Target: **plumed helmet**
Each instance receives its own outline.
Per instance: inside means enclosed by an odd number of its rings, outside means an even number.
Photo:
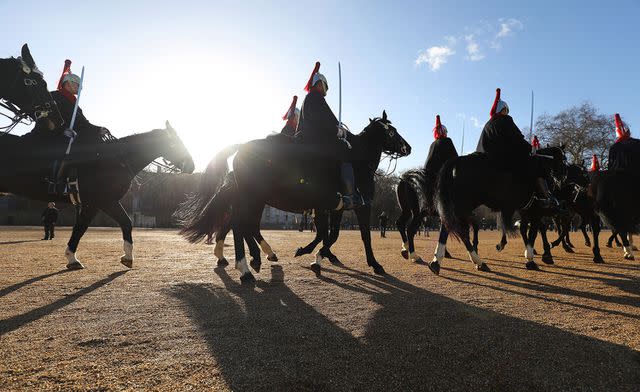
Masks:
[[[447,137],[447,128],[441,123],[440,116],[436,114],[435,126],[433,129],[434,139],[438,139]]]
[[[630,130],[628,126],[622,121],[620,116],[617,112],[614,116],[615,120],[617,139],[617,141],[623,140],[629,138],[630,136]]]
[[[63,84],[66,82],[72,82],[78,84],[80,84],[80,78],[78,75],[71,73],[69,73],[65,75],[62,82]]]
[[[535,150],[541,149],[540,148],[540,143],[536,135],[535,134],[532,140],[531,145]]]
[[[291,103],[289,108],[285,114],[282,118],[284,120],[288,120],[294,115],[299,117],[300,113],[300,110],[296,108],[298,97],[294,95]]]
[[[592,162],[590,170],[590,172],[596,172],[600,170],[600,167],[598,159],[596,154],[593,154],[592,158]]]
[[[320,63],[321,62],[316,62],[313,70],[305,87],[305,91],[309,92],[313,86],[315,86],[318,81],[323,81],[328,90],[328,84],[327,80],[325,76],[319,73]]]
[[[501,112],[502,110],[506,108],[507,110],[507,115],[509,111],[509,108],[506,102],[502,100],[501,99],[501,89],[497,87],[496,92],[496,96],[490,112],[490,117],[492,117],[496,114]]]

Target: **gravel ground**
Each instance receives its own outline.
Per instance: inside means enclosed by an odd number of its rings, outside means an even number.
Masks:
[[[459,259],[446,259],[439,277],[432,274],[427,267],[401,259],[399,233],[389,231],[385,240],[374,233],[374,252],[389,274],[375,277],[366,265],[359,232],[344,232],[333,249],[345,266],[336,268],[325,261],[322,279],[307,268],[313,257],[292,258],[295,249],[312,238],[312,232],[270,231],[263,233],[281,258],[276,264],[264,260],[255,285],[241,286],[237,269],[215,267],[212,246],[187,244],[172,230],[135,230],[135,268],[128,270],[118,262],[121,251],[120,230],[91,228],[82,240],[78,254],[87,269],[66,272],[63,254],[70,231],[61,227],[53,241],[41,241],[41,228],[0,228],[0,390],[119,390],[352,391],[640,391],[640,262],[622,260],[622,250],[603,248],[604,265],[595,265],[579,234],[574,234],[575,255],[554,248],[556,265],[541,265],[541,271],[525,270],[522,241],[514,238],[503,252],[496,253],[497,232],[481,232],[480,254],[493,270],[489,274],[476,271],[457,242],[451,242],[451,253]],[[432,254],[437,236],[418,238],[418,249],[426,259]],[[224,251],[231,260],[234,249],[229,245]]]

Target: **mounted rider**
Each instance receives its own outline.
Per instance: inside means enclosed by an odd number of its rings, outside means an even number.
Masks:
[[[450,159],[457,158],[458,154],[452,141],[448,136],[448,132],[446,126],[441,123],[440,115],[436,115],[435,126],[433,129],[434,141],[431,145],[424,165],[424,169],[428,177],[434,180],[444,163]]]
[[[68,192],[77,194],[77,164],[82,162],[95,160],[97,151],[93,148],[84,147],[94,145],[110,134],[107,128],[91,124],[84,115],[82,110],[78,105],[73,129],[70,128],[79,90],[81,81],[80,77],[70,72],[71,61],[67,59],[64,66],[56,91],[51,92],[52,97],[56,102],[64,122],[62,127],[53,132],[63,133],[66,137],[75,139],[73,143],[75,147],[70,149],[70,154],[65,156],[55,177],[57,183],[68,177],[69,188]]]
[[[499,87],[496,91],[496,96],[490,112],[490,118],[484,127],[475,151],[487,154],[499,169],[511,172],[518,176],[527,175],[537,178],[535,184],[539,194],[544,198],[539,200],[542,208],[558,209],[559,203],[551,194],[544,176],[544,172],[535,156],[535,148],[532,155],[532,146],[525,139],[522,133],[509,115],[509,108],[506,102],[501,100]]]
[[[341,161],[340,169],[343,186],[343,193],[337,209],[353,209],[364,205],[364,201],[355,188],[355,183],[353,167],[349,159],[349,148],[346,142],[342,138],[346,137],[348,130],[337,119],[329,107],[325,99],[329,87],[325,76],[319,73],[320,62],[317,61],[304,90],[308,92],[301,107],[301,113],[295,137],[302,144],[316,145],[324,155],[324,159]]]
[[[617,112],[614,117],[615,121],[617,138],[615,143],[610,147],[609,151],[608,170],[625,170],[636,175],[640,174],[640,140],[631,137],[630,128],[621,119],[620,115]]]
[[[300,110],[296,106],[298,97],[293,95],[293,99],[289,108],[286,113],[282,118],[286,123],[282,129],[280,133],[287,136],[293,137],[296,131],[300,117]]]

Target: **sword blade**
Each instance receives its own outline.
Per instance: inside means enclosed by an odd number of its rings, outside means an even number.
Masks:
[[[341,64],[342,63],[338,62],[339,82],[339,125],[342,124],[341,120],[342,104],[342,97],[341,78]]]

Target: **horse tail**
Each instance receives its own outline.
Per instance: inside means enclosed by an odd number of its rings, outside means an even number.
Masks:
[[[437,210],[442,223],[449,233],[459,240],[468,236],[469,225],[457,216],[454,202],[455,198],[454,185],[454,172],[456,169],[456,165],[459,159],[455,158],[447,161],[441,169],[438,176],[436,184],[435,201]]]
[[[228,170],[227,159],[239,149],[240,145],[232,145],[219,152],[208,165],[197,191],[188,195],[186,200],[180,205],[174,216],[182,228],[180,232],[188,241],[194,243],[199,241],[209,234],[213,234],[220,230],[230,218],[230,210],[232,197],[235,191],[235,182],[233,176]]]
[[[400,183],[405,183],[404,185],[413,190],[417,196],[419,205],[421,210],[425,210],[426,209],[432,211],[433,201],[429,194],[433,197],[433,191],[429,189],[426,172],[421,169],[411,169],[402,174],[400,181]]]

